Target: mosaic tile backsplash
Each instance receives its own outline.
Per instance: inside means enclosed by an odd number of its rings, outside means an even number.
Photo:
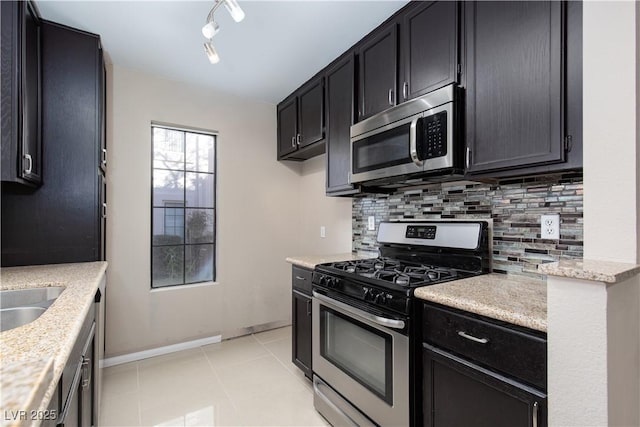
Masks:
[[[376,237],[378,224],[382,221],[393,220],[434,219],[493,219],[493,272],[523,275],[533,277],[541,277],[536,272],[537,265],[546,262],[583,257],[583,179],[581,174],[566,174],[561,176],[529,178],[505,181],[495,184],[464,182],[443,183],[386,195],[380,194],[353,199],[352,219],[354,251],[377,251]],[[560,214],[560,240],[550,240],[541,238],[540,214]],[[376,230],[367,231],[367,216],[375,216]]]

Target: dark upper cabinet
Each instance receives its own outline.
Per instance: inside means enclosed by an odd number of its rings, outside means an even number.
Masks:
[[[278,158],[281,158],[294,151],[297,149],[297,97],[294,96],[278,105],[277,110],[278,144]]]
[[[441,1],[437,2],[418,2],[403,15],[401,26],[401,78],[400,95],[404,101],[420,96],[458,80],[458,12],[459,4],[454,1]]]
[[[102,251],[101,225],[103,209],[101,203],[102,176],[100,172],[102,127],[103,102],[102,75],[104,69],[100,52],[100,40],[98,36],[43,20],[41,27],[42,112],[43,162],[47,178],[36,192],[28,192],[13,188],[2,188],[2,266],[93,261],[100,260]]]
[[[468,173],[472,174],[565,161],[565,135],[563,82],[564,4],[556,1],[531,1],[527,2],[466,2],[465,7],[466,88],[466,134]]]
[[[330,66],[325,75],[326,123],[326,149],[327,153],[326,164],[326,191],[328,195],[346,195],[358,192],[350,182],[350,128],[353,123],[354,113],[354,99],[355,59],[353,54],[349,54]]]
[[[324,83],[323,76],[313,78],[282,102],[278,106],[278,160],[304,160],[325,152],[324,143]]]
[[[397,104],[398,49],[397,45],[398,37],[398,26],[395,20],[374,31],[357,49],[359,71],[358,88],[358,121],[362,120],[387,109]]]
[[[308,83],[299,91],[298,98],[298,114],[299,124],[298,128],[299,138],[298,144],[301,149],[324,139],[324,104],[323,81],[322,77]]]
[[[40,19],[32,2],[3,1],[0,6],[2,23],[1,36],[2,64],[2,91],[1,95],[2,113],[2,176],[2,181],[36,186],[41,184],[43,167],[41,128],[41,64]]]

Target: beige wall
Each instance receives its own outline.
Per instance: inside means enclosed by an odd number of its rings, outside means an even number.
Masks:
[[[592,2],[583,3],[584,147],[584,258],[634,263],[638,261],[638,223],[639,190],[637,128],[638,101],[636,84],[638,77],[637,56],[637,5],[633,2]],[[549,426],[615,426],[638,425],[640,393],[640,279],[636,277],[609,287],[602,283],[548,277],[548,352]]]
[[[352,221],[351,217],[352,201],[349,197],[325,197],[326,175],[326,154],[306,161],[302,165],[300,205],[302,209],[301,214],[301,225],[299,237],[300,254],[319,254],[351,252],[352,232]],[[320,226],[325,226],[325,238],[320,237]]]
[[[584,136],[584,258],[636,263],[637,258],[637,223],[638,183],[636,131],[636,15],[634,2],[600,1],[590,1],[583,4],[583,70]]]
[[[239,329],[273,322],[288,323],[290,319],[290,265],[284,262],[285,257],[297,254],[341,251],[350,248],[350,201],[325,199],[320,160],[305,164],[276,162],[276,106],[242,99],[115,66],[108,70],[108,218],[107,245],[108,275],[106,356],[110,357],[200,338],[222,334],[223,338],[237,334]],[[157,291],[150,291],[150,204],[151,148],[150,124],[152,120],[218,131],[217,227],[217,283],[213,285],[171,288]],[[326,224],[328,239],[321,239],[302,229],[302,217]]]

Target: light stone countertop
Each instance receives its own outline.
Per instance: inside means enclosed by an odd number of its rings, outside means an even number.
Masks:
[[[547,301],[546,282],[521,276],[509,275],[492,273],[415,289],[415,297],[480,315],[543,332],[547,332]]]
[[[320,255],[311,255],[287,257],[285,261],[297,266],[310,269],[314,269],[316,265],[325,263],[334,262],[346,261],[360,259],[375,258],[375,255],[367,255],[348,252],[347,253]]]
[[[542,274],[550,276],[564,277],[592,281],[597,281],[612,284],[626,280],[640,273],[640,265],[629,263],[625,263],[606,261],[574,259],[575,260],[561,260],[558,262],[539,264],[538,271]]]
[[[29,411],[46,409],[88,312],[107,266],[106,262],[80,263],[2,268],[0,272],[0,289],[4,290],[54,286],[62,286],[66,288],[49,308],[36,320],[28,324],[0,333],[0,406],[2,413],[0,420],[0,426],[20,426],[39,425],[41,420],[31,419]],[[17,411],[26,411],[26,420],[14,419]]]

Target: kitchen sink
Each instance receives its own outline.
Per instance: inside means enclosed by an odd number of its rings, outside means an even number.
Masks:
[[[15,328],[24,325],[33,321],[43,314],[46,310],[64,290],[64,287],[42,287],[38,288],[0,291],[0,332]]]
[[[43,307],[33,307],[19,307],[0,309],[0,332],[15,328],[29,323],[35,320],[47,310]]]
[[[31,306],[47,307],[51,305],[56,298],[60,295],[65,288],[63,287],[41,287],[36,288],[13,290],[6,290],[0,291],[0,309]]]

